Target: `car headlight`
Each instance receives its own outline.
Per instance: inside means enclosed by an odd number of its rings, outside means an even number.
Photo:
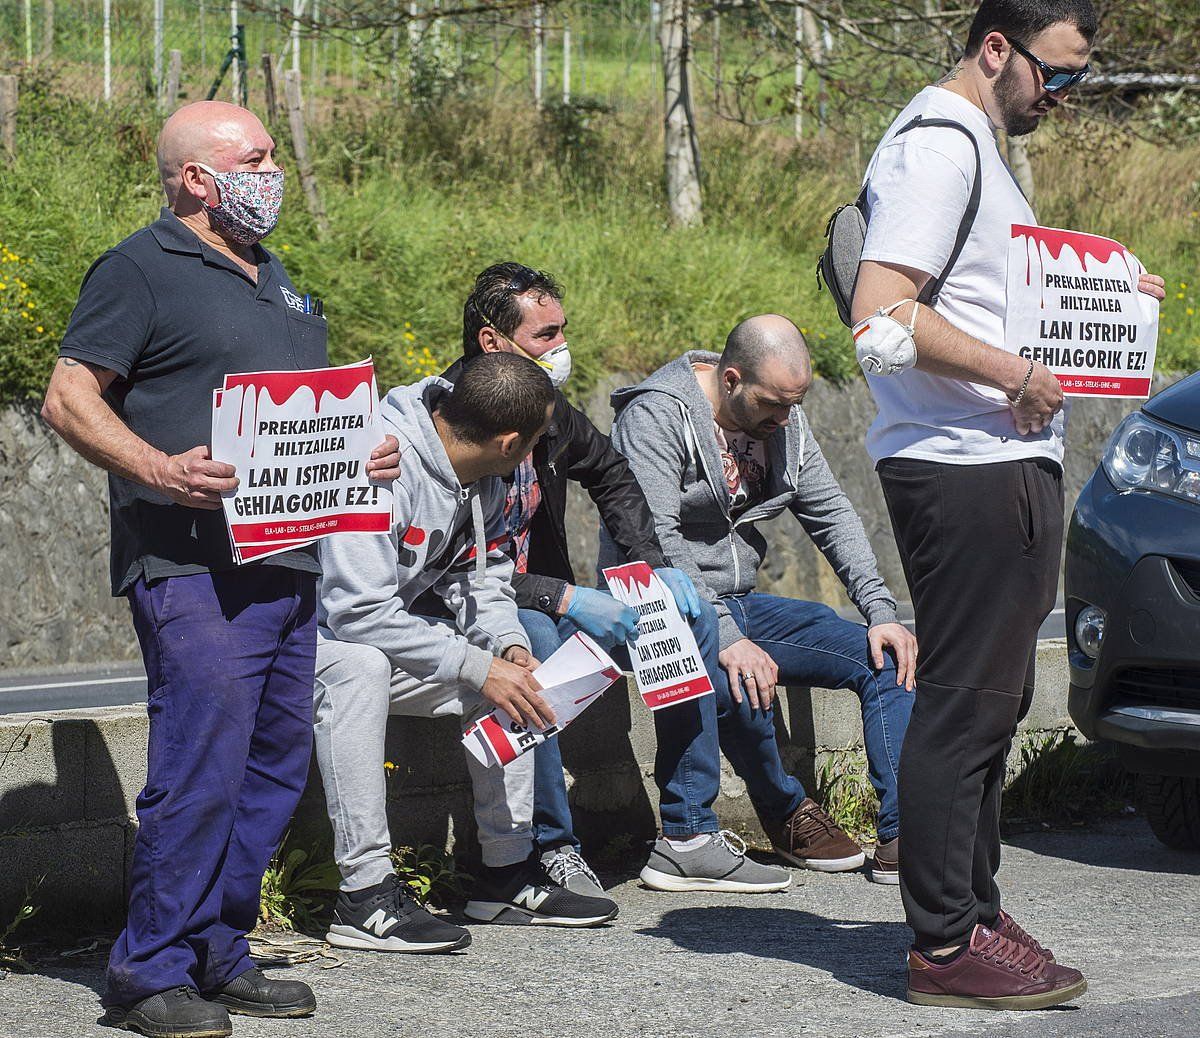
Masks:
[[[1200,439],[1188,437],[1149,419],[1143,413],[1134,413],[1125,418],[1114,432],[1103,456],[1103,467],[1111,482],[1119,491],[1145,491],[1165,494],[1200,504]]]
[[[1086,656],[1094,660],[1098,658],[1104,637],[1106,624],[1106,616],[1103,610],[1095,606],[1087,606],[1081,610],[1076,619],[1074,632],[1077,645]]]

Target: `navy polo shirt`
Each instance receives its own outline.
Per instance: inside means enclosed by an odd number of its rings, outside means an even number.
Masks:
[[[102,367],[117,374],[104,398],[137,436],[171,456],[211,442],[212,395],[227,373],[325,367],[327,363],[325,319],[303,314],[301,298],[276,257],[256,245],[257,284],[238,265],[203,242],[167,208],[158,219],[102,255],[86,273],[59,355]],[[135,482],[110,474],[111,572],[113,595],[123,594],[141,577],[147,579],[235,568],[223,511],[186,508]],[[320,572],[314,547],[272,556],[260,563]]]

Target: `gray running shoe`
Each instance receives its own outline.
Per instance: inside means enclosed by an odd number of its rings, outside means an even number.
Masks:
[[[746,856],[746,844],[736,835],[726,829],[711,835],[707,842],[693,849],[685,851],[676,850],[664,838],[657,841],[640,876],[641,882],[651,889],[674,892],[710,890],[715,891],[757,893],[783,890],[790,885],[792,877],[786,869],[759,864]]]
[[[541,863],[546,872],[555,883],[574,893],[591,897],[602,897],[606,894],[598,879],[583,857],[572,846],[564,846],[543,852],[541,856]]]

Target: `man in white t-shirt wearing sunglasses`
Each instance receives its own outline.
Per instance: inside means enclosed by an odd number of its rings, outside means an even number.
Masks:
[[[1090,0],[984,0],[973,21],[962,60],[942,81],[921,91],[897,117],[872,157],[865,176],[868,225],[851,312],[856,323],[905,301],[894,313],[912,327],[916,364],[892,376],[868,376],[879,412],[867,435],[867,447],[879,474],[914,604],[919,645],[916,700],[900,761],[900,812],[904,820],[899,872],[906,913],[916,939],[909,957],[908,998],[922,1004],[1032,1010],[1069,1001],[1087,989],[1081,973],[1063,966],[1002,909],[995,877],[1000,857],[999,812],[1006,757],[1016,724],[1031,703],[1037,631],[1055,601],[1063,526],[1062,466],[1065,413],[1060,383],[1044,365],[1019,357],[1004,339],[1007,253],[1012,224],[1036,224],[1036,217],[997,151],[994,129],[1016,136],[1031,133],[1086,75],[1097,22]],[[1143,274],[1138,288],[1161,299],[1163,279]],[[977,208],[959,252],[955,248],[975,194]],[[907,127],[917,117],[959,124]]]

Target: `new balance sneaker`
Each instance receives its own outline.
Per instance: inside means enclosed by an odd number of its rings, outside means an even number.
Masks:
[[[581,855],[572,846],[564,846],[543,852],[541,856],[541,864],[550,878],[557,884],[577,894],[593,897],[604,897],[604,890],[595,874]]]
[[[557,883],[549,876],[536,855],[510,866],[483,869],[473,896],[463,911],[468,918],[483,922],[516,925],[540,925],[578,928],[599,926],[618,915],[618,905],[607,897],[581,895]]]
[[[397,876],[389,875],[379,884],[361,891],[339,893],[326,941],[333,946],[351,949],[412,953],[437,953],[466,948],[471,942],[470,932],[429,913],[411,896]]]
[[[861,849],[814,800],[806,798],[787,819],[778,825],[763,825],[777,853],[786,860],[798,866],[824,872],[839,872],[857,870],[865,864],[865,855]]]
[[[1047,948],[1042,945],[1025,930],[1007,913],[1001,910],[993,926],[994,931],[1042,954],[1052,963],[1056,962],[1054,954]]]
[[[656,842],[640,875],[641,882],[651,889],[674,892],[707,890],[750,893],[780,891],[791,884],[791,875],[787,870],[760,864],[747,857],[745,843],[735,834],[727,830],[722,830],[697,847],[686,850],[675,849],[665,838]]]
[[[231,1013],[257,1017],[288,1018],[307,1016],[315,1012],[317,1001],[311,989],[305,982],[269,978],[257,967],[252,967],[221,987],[205,994],[205,998],[224,1007]]]
[[[887,885],[899,885],[899,836],[891,840],[879,843],[876,847],[870,866],[870,877],[874,882]]]
[[[109,1006],[103,1019],[106,1025],[135,1032],[153,1038],[225,1038],[232,1035],[232,1026],[226,1008],[202,998],[195,989],[183,985],[147,997],[130,1006]]]
[[[1073,1000],[1086,992],[1087,984],[1080,972],[1050,961],[1045,955],[981,925],[973,929],[968,946],[944,964],[914,948],[909,951],[907,999],[921,1005],[1006,1010],[1030,1010],[1043,1009]]]

